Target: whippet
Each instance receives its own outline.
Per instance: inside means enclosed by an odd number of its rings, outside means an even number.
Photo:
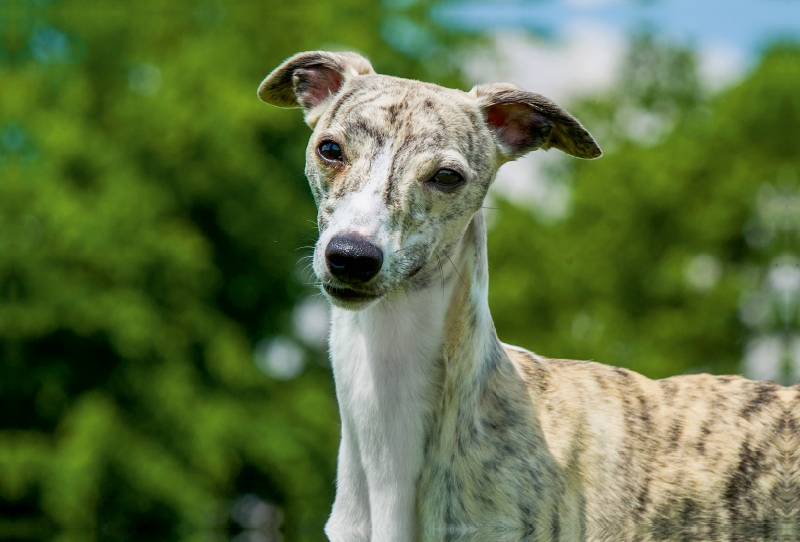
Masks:
[[[324,531],[332,541],[493,540],[569,541],[686,540],[800,540],[800,390],[731,376],[691,375],[652,381],[629,370],[588,362],[549,359],[499,342],[487,304],[488,279],[483,200],[499,166],[532,150],[554,148],[582,159],[596,158],[602,153],[592,137],[572,116],[548,99],[508,84],[481,85],[467,92],[375,73],[367,59],[353,53],[307,52],[289,58],[263,81],[257,93],[264,102],[283,107],[301,107],[313,133],[307,148],[306,172],[318,209],[319,238],[315,247],[313,268],[332,307],[330,350],[342,423],[335,503]]]

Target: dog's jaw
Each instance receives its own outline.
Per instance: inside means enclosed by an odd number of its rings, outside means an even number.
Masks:
[[[386,294],[363,293],[346,287],[333,285],[329,283],[322,283],[321,289],[331,304],[336,307],[347,310],[357,311],[367,309],[380,301]]]

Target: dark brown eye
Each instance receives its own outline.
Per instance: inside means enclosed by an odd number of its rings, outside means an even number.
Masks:
[[[435,174],[431,180],[434,184],[444,188],[452,188],[462,183],[463,181],[463,177],[455,171],[448,169],[441,169]]]
[[[325,160],[331,162],[343,162],[343,154],[340,146],[336,143],[332,141],[323,141],[318,148],[319,155]]]

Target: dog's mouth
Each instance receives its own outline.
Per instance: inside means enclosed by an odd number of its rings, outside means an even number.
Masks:
[[[348,302],[362,302],[371,301],[382,297],[382,294],[378,294],[370,292],[363,292],[350,288],[339,286],[335,286],[329,283],[323,283],[322,287],[325,292],[333,298],[339,301]]]
[[[335,301],[346,307],[351,307],[379,299],[387,295],[387,292],[393,292],[403,284],[407,284],[409,280],[414,277],[424,268],[424,264],[416,267],[409,273],[405,277],[395,288],[378,292],[374,291],[365,291],[353,288],[346,285],[335,285],[330,282],[322,282],[322,289]]]

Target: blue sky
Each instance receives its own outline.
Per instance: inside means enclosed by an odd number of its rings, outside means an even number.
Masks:
[[[464,2],[444,2],[435,7],[433,17],[442,24],[466,29],[495,31],[501,29],[518,29],[543,30],[557,38],[562,35],[571,24],[578,20],[591,21],[628,33],[643,28],[651,29],[661,36],[684,43],[702,46],[710,44],[732,48],[745,58],[752,59],[765,44],[777,38],[786,37],[800,38],[800,0],[666,0],[646,2],[628,0],[514,1],[499,2],[468,0]]]

